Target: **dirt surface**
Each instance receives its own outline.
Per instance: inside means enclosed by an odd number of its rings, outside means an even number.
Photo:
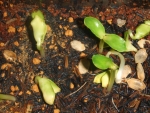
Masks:
[[[107,33],[115,33],[121,36],[128,29],[135,30],[136,27],[145,20],[150,19],[150,9],[140,7],[135,3],[131,5],[135,7],[130,7],[125,4],[117,5],[110,4],[102,5],[106,7],[102,7],[93,4],[89,5],[78,5],[69,6],[64,5],[64,7],[55,4],[55,2],[51,2],[48,4],[43,3],[40,5],[32,3],[30,5],[25,2],[19,3],[8,1],[0,1],[0,64],[1,68],[0,73],[0,91],[1,93],[14,95],[17,99],[17,102],[5,101],[0,102],[0,113],[51,113],[55,112],[68,113],[131,113],[135,112],[138,113],[150,113],[150,67],[149,56],[146,61],[142,64],[146,75],[144,82],[146,85],[146,89],[140,92],[129,88],[127,84],[114,84],[112,91],[108,94],[106,93],[106,89],[101,87],[101,84],[94,84],[93,81],[94,76],[92,75],[101,71],[91,65],[88,73],[84,74],[80,74],[77,66],[81,58],[86,58],[91,62],[92,55],[98,53],[98,46],[99,40],[84,26],[83,21],[84,17],[91,16],[98,18],[104,24]],[[31,13],[39,8],[43,13],[45,17],[46,23],[48,26],[48,31],[43,45],[46,51],[46,57],[42,58],[36,49],[31,26],[30,24],[31,20]],[[42,95],[34,81],[35,75],[44,75],[48,77],[56,83],[61,88],[61,92],[56,95],[55,104],[51,106],[45,103],[42,97]],[[127,64],[131,66],[132,72],[129,77],[137,78],[136,71],[136,65],[134,59],[135,52],[130,52],[126,53],[122,53],[124,56]],[[79,52],[71,48],[70,43],[73,40],[77,40],[82,42],[86,48],[83,52]],[[16,58],[11,58],[14,60],[7,61],[3,54],[4,50],[10,50],[17,54]],[[125,20],[125,23],[121,26],[117,24],[117,19]],[[146,43],[145,47],[148,54],[150,56],[150,45]],[[115,56],[111,56],[119,66],[119,58]],[[133,41],[134,46],[138,48],[137,41]],[[2,65],[6,65],[6,68],[2,69]],[[103,55],[109,50],[105,49]],[[150,35],[145,38],[150,40]]]

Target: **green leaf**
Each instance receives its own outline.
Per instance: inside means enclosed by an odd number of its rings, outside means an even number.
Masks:
[[[33,19],[31,22],[31,25],[33,29],[34,38],[35,38],[37,48],[40,52],[42,57],[46,56],[45,55],[45,53],[42,45],[44,41],[45,36],[47,31],[47,26],[44,19],[44,16],[40,10],[37,11],[32,13],[31,15]]]
[[[60,88],[52,81],[49,79],[45,77],[36,76],[35,78],[35,82],[38,84],[39,84],[40,89],[43,95],[43,97],[46,103],[52,105],[54,103],[55,97],[55,93],[56,93],[60,92]]]
[[[84,24],[90,29],[92,33],[96,35],[98,38],[103,39],[103,38],[105,35],[105,29],[101,22],[97,19],[93,17],[86,17],[84,20]]]
[[[115,34],[107,34],[103,39],[105,43],[107,43],[111,48],[120,52],[122,52],[126,51],[126,45],[125,40],[121,37]]]
[[[43,21],[45,21],[44,18],[44,17],[43,13],[39,10],[36,11],[31,14],[32,18],[35,18],[36,15],[40,17]]]
[[[114,70],[117,69],[118,66],[112,61],[113,60],[109,58],[99,54],[95,55],[92,56],[92,60],[93,64],[98,68],[101,69],[105,70],[103,69],[108,69],[109,68]]]
[[[136,28],[136,33],[134,37],[132,38],[135,39],[140,39],[146,36],[150,33],[150,26],[146,24],[142,24]],[[148,22],[147,21],[147,23],[148,23]]]

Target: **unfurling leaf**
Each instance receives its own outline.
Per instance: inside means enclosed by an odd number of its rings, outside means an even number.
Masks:
[[[105,43],[107,43],[111,48],[120,52],[123,52],[127,50],[126,48],[126,44],[124,39],[117,35],[113,34],[107,34],[103,39]]]
[[[103,39],[103,38],[105,35],[105,29],[101,22],[97,19],[93,17],[87,17],[84,19],[84,23],[86,26],[87,27],[90,29],[93,34],[96,34],[94,35],[101,39]]]
[[[108,69],[109,68],[113,70],[116,70],[118,66],[112,61],[113,60],[109,58],[99,54],[95,55],[92,56],[92,61],[95,66],[100,69]]]

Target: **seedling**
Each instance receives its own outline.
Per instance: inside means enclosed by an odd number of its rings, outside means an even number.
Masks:
[[[128,30],[128,32],[131,38],[134,39],[139,39],[143,38],[149,34],[150,32],[150,20],[146,20],[143,24],[141,24],[136,28],[136,32],[134,36],[131,30]]]
[[[56,93],[60,92],[61,89],[51,80],[45,77],[36,76],[35,79],[35,83],[37,83],[38,84],[41,91],[43,95],[43,97],[46,103],[50,105],[53,105],[55,98]]]
[[[108,44],[111,48],[120,52],[122,52],[133,51],[132,47],[133,48],[134,48],[132,44],[131,43],[127,43],[123,38],[115,34],[109,34],[105,32],[105,29],[101,22],[97,19],[93,17],[86,17],[84,20],[84,24],[90,29],[92,33],[100,39],[99,50],[100,53],[102,53],[104,44],[104,42]],[[126,47],[128,46],[130,45],[130,47]],[[135,52],[136,50],[136,49],[134,50]]]
[[[123,69],[125,62],[123,55],[118,52],[114,51],[109,51],[106,56],[98,54],[97,55],[93,55],[92,60],[93,64],[98,68],[103,70],[107,70],[95,76],[94,81],[94,83],[102,83],[103,88],[104,87],[107,87],[107,91],[110,92],[114,83],[114,79],[116,82],[117,83],[121,83],[122,79],[122,75]],[[119,56],[121,62],[119,68],[118,70],[118,66],[113,62],[111,58],[108,58],[110,54],[114,54]]]
[[[34,39],[35,37],[36,45],[37,49],[39,50],[42,57],[46,56],[45,55],[45,53],[42,43],[43,45],[44,40],[47,30],[47,25],[45,23],[44,16],[40,10],[33,12],[31,15],[33,19],[31,22],[31,25],[33,29]]]
[[[11,95],[4,94],[0,94],[0,101],[3,100],[7,100],[16,101],[16,97],[15,97]]]

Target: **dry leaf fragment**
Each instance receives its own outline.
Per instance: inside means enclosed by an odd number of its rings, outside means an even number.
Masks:
[[[145,86],[144,82],[141,81],[141,80],[133,78],[129,78],[131,79],[126,79],[126,81],[129,87],[135,90],[140,90],[140,91],[145,89],[146,88],[146,84]]]
[[[137,66],[137,74],[138,78],[142,81],[144,81],[145,77],[145,75],[143,67],[141,63],[138,63]]]
[[[146,49],[140,49],[140,51],[139,49],[135,55],[135,62],[138,63],[142,63],[146,60],[148,55],[146,51]]]
[[[3,53],[4,56],[7,61],[14,62],[17,60],[17,56],[16,53],[15,53],[12,51],[8,50],[4,50]]]
[[[79,51],[84,51],[85,49],[85,48],[84,44],[77,40],[74,40],[69,43],[71,43],[71,47],[76,50]]]

